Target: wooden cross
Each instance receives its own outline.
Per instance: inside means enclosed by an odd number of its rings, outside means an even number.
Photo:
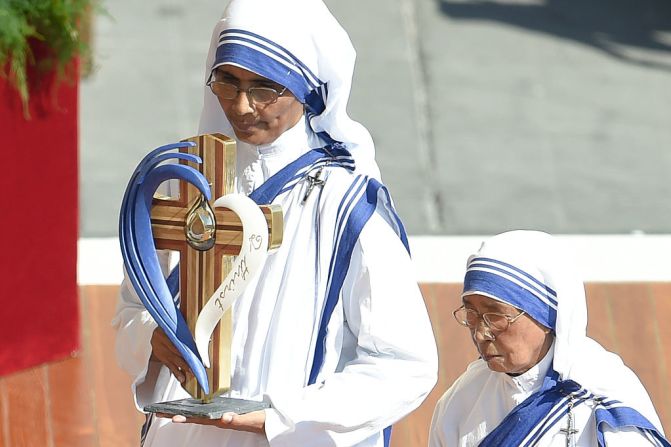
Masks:
[[[154,197],[151,214],[152,228],[156,248],[177,251],[180,257],[180,309],[187,322],[192,334],[201,309],[226,276],[232,265],[233,256],[240,252],[242,241],[242,224],[235,213],[225,208],[215,209],[216,231],[215,244],[210,250],[202,251],[194,248],[186,241],[185,230],[189,213],[202,197],[198,189],[186,182],[180,182],[178,197]],[[211,205],[219,197],[234,191],[236,160],[235,141],[221,134],[208,134],[185,139],[197,145],[184,150],[201,157],[203,164],[187,163],[201,172],[210,182],[212,197]],[[195,379],[191,378],[183,386],[192,396],[206,401],[230,389],[231,364],[232,318],[230,308],[215,329],[210,347],[211,368],[207,369],[211,394],[205,395]],[[269,230],[269,249],[278,248],[282,241],[283,219],[281,207],[277,205],[260,206],[266,218]]]

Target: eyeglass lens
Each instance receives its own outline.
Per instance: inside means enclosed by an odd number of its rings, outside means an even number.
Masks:
[[[455,316],[459,323],[470,328],[474,328],[478,326],[481,317],[485,323],[490,329],[497,331],[505,331],[509,325],[509,320],[504,314],[490,313],[485,313],[481,315],[473,309],[462,308],[455,312]]]
[[[230,100],[236,98],[239,92],[242,91],[248,93],[252,100],[256,103],[267,104],[275,102],[279,98],[279,93],[274,89],[267,87],[252,87],[246,90],[239,89],[236,85],[229,83],[215,81],[210,83],[211,91],[217,96],[223,99]]]

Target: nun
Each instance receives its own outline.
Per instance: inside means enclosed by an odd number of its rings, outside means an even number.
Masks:
[[[269,256],[258,278],[233,305],[232,385],[229,396],[268,401],[272,408],[241,415],[227,414],[218,420],[148,417],[141,436],[145,446],[257,447],[262,446],[353,446],[380,447],[389,445],[391,425],[419,406],[436,382],[437,370],[436,346],[426,308],[413,274],[406,235],[375,162],[373,142],[367,130],[346,113],[356,55],[347,34],[321,0],[232,0],[214,29],[204,77],[204,103],[199,133],[223,133],[237,139],[237,190],[260,204],[279,204],[284,211],[284,236],[282,246]],[[142,306],[129,281],[124,281],[114,325],[117,329],[117,358],[132,379],[132,390],[138,410],[150,403],[189,397],[181,387],[189,368]]]
[[[435,409],[430,431],[430,447],[558,446],[597,447],[669,446],[650,398],[637,376],[617,357],[586,336],[587,314],[583,284],[555,238],[545,233],[533,231],[512,231],[495,236],[484,242],[478,253],[468,259],[461,306],[453,312],[457,322],[470,330],[472,340],[480,355],[442,396]]]

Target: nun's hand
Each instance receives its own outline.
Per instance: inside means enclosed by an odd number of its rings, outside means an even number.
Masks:
[[[193,376],[190,369],[175,346],[172,343],[161,328],[156,328],[153,333],[150,342],[152,349],[151,359],[158,361],[167,367],[179,382],[183,384],[187,378]]]
[[[261,434],[265,434],[265,410],[256,411],[240,415],[232,412],[226,413],[219,419],[193,418],[180,415],[174,415],[156,414],[160,417],[171,418],[173,423],[193,423],[203,425],[209,425],[221,428],[256,433]]]

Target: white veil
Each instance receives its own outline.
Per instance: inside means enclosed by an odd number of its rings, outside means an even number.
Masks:
[[[224,63],[240,66],[288,87],[301,102],[314,101],[320,105],[315,109],[306,111],[310,128],[328,144],[325,133],[332,139],[345,145],[355,159],[356,171],[380,179],[379,169],[374,159],[375,153],[373,141],[365,127],[348,116],[347,111],[356,54],[347,34],[321,0],[232,0],[214,29],[206,63],[204,82],[208,79],[214,66]],[[204,104],[199,127],[199,133],[221,132],[228,135],[234,134],[217,100],[208,87],[204,87]],[[225,42],[238,44],[244,51],[251,50],[259,65],[250,64],[244,57],[230,56],[223,62],[218,50],[223,31],[229,32],[232,40],[237,29],[247,34],[237,34],[238,40]],[[285,63],[287,79],[279,79],[283,73],[271,68],[279,62]],[[296,79],[299,75],[306,79]]]

